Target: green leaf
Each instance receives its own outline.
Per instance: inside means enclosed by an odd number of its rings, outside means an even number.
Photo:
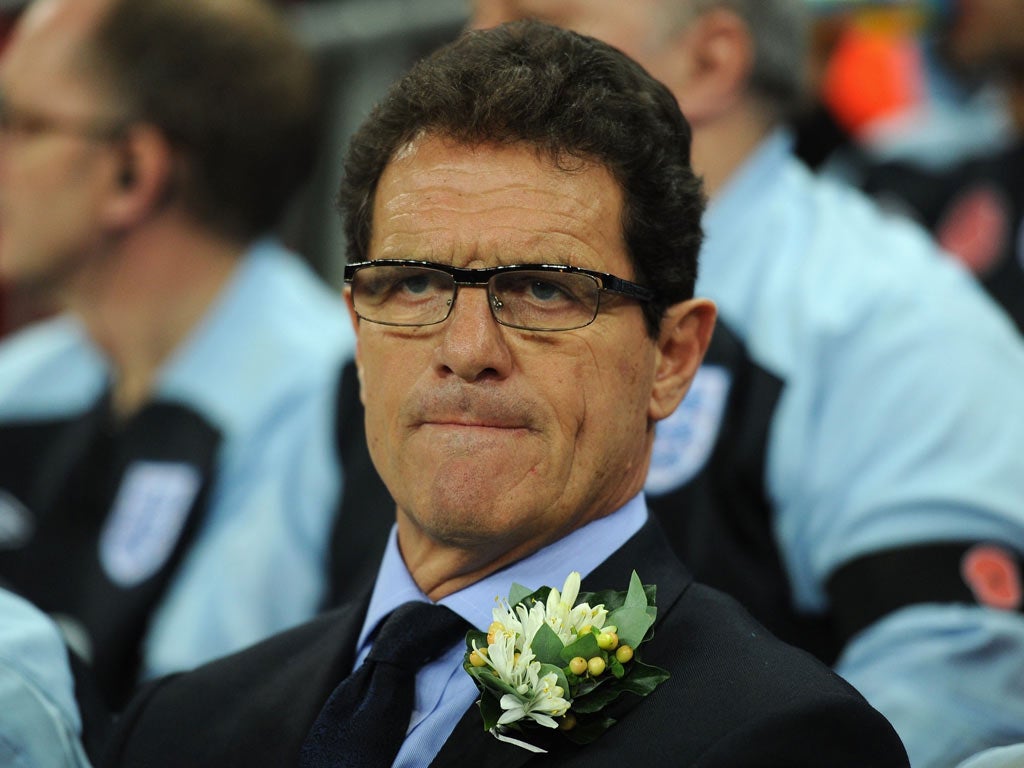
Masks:
[[[513,583],[510,589],[508,599],[509,605],[514,606],[521,602],[526,598],[534,593],[535,591],[518,583]]]
[[[633,607],[646,609],[648,602],[644,587],[635,570],[632,573],[628,591],[624,603],[624,607]]]
[[[586,602],[592,607],[603,605],[608,612],[622,606],[625,598],[626,593],[618,590],[602,590],[604,591],[589,593],[580,593],[577,603]]]
[[[580,678],[579,684],[574,692],[573,701],[573,708],[575,709],[577,700],[581,697],[587,697],[596,689],[613,678],[603,676],[600,678],[594,678],[590,677]]]
[[[500,705],[500,699],[492,693],[485,690],[481,694],[478,704],[482,717],[485,731],[489,732],[495,726],[502,713]]]
[[[619,686],[622,690],[631,692],[641,696],[645,696],[651,693],[659,685],[669,679],[670,673],[666,670],[634,660],[626,677],[621,680]]]
[[[601,652],[597,642],[596,635],[592,633],[586,633],[570,644],[565,646],[560,653],[560,657],[566,664],[573,658],[578,656],[589,659]]]
[[[464,665],[464,669],[474,678],[481,690],[485,690],[497,693],[518,695],[513,686],[503,680],[488,667],[473,667],[470,665]]]
[[[649,585],[644,585],[644,589],[646,596],[648,605],[652,607],[656,605],[656,598],[657,586],[653,584]]]
[[[531,643],[531,647],[538,661],[542,663],[561,666],[563,646],[562,642],[555,631],[546,622],[537,630]]]
[[[633,660],[622,679],[607,676],[601,679],[610,681],[609,685],[594,688],[586,693],[578,693],[572,704],[573,711],[583,714],[593,713],[602,709],[624,692],[628,692],[641,696],[646,696],[669,677],[669,673],[665,670],[638,662]]]
[[[614,654],[609,654],[608,663],[608,669],[614,677],[620,679],[624,676],[626,672],[621,662],[620,663]]]
[[[473,641],[475,640],[478,648],[487,648],[488,646],[486,633],[475,630],[467,631],[466,640],[467,653],[473,652]]]
[[[572,710],[578,713],[585,714],[594,713],[604,708],[621,693],[621,689],[616,685],[609,684],[598,687],[584,696],[578,696],[573,701]],[[600,682],[613,681],[619,683],[614,678],[609,676]]]
[[[645,601],[643,606],[624,606],[608,616],[608,623],[614,624],[618,629],[619,643],[630,645],[635,650],[643,640],[648,630],[654,622],[654,618],[648,614]]]

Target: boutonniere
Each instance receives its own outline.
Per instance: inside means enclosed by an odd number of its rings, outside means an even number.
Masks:
[[[645,697],[669,677],[668,671],[642,663],[637,657],[641,645],[649,638],[656,614],[654,585],[643,585],[634,570],[627,592],[613,591],[579,594],[580,574],[572,571],[565,581],[562,591],[545,586],[534,591],[514,583],[507,600],[499,598],[488,633],[472,631],[467,634],[464,667],[480,689],[479,707],[487,730],[500,739],[537,752],[547,751],[512,736],[533,727],[555,728],[580,745],[594,740],[616,721],[602,714],[604,708],[625,691]]]

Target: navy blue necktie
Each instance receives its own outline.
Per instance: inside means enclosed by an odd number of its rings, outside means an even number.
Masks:
[[[471,628],[467,622],[445,606],[413,601],[399,606],[384,621],[363,664],[337,686],[320,712],[302,746],[300,757],[300,768],[390,768],[403,742],[412,713],[416,673],[424,664],[440,655]]]

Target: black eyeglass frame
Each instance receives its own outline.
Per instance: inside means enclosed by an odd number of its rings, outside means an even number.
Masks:
[[[421,327],[441,323],[449,317],[455,301],[459,286],[470,286],[487,287],[494,276],[515,272],[525,271],[580,274],[590,277],[596,281],[599,292],[607,292],[621,295],[636,301],[647,303],[657,300],[655,293],[647,287],[611,274],[569,265],[547,264],[517,264],[475,269],[454,267],[449,265],[426,261],[401,259],[378,259],[347,264],[344,269],[343,281],[350,284],[358,271],[367,267],[382,266],[400,267],[405,266],[430,269],[450,275],[453,279],[454,291],[445,316],[429,323],[403,324],[383,322],[357,315],[362,319],[379,324],[400,327]],[[592,319],[584,325],[562,329],[523,329],[540,331],[575,330],[593,322],[600,310],[600,297]],[[505,323],[495,315],[495,319],[499,324],[515,328],[521,326]]]

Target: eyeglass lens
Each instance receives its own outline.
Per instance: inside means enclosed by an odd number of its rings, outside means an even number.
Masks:
[[[595,319],[599,301],[600,286],[592,276],[577,273],[524,269],[495,274],[487,283],[490,307],[496,320],[503,325],[530,330],[569,330],[586,326]],[[353,275],[352,296],[357,314],[368,321],[391,325],[416,326],[441,323],[449,315],[456,293],[456,281],[448,273],[427,267],[379,265],[362,268]]]

